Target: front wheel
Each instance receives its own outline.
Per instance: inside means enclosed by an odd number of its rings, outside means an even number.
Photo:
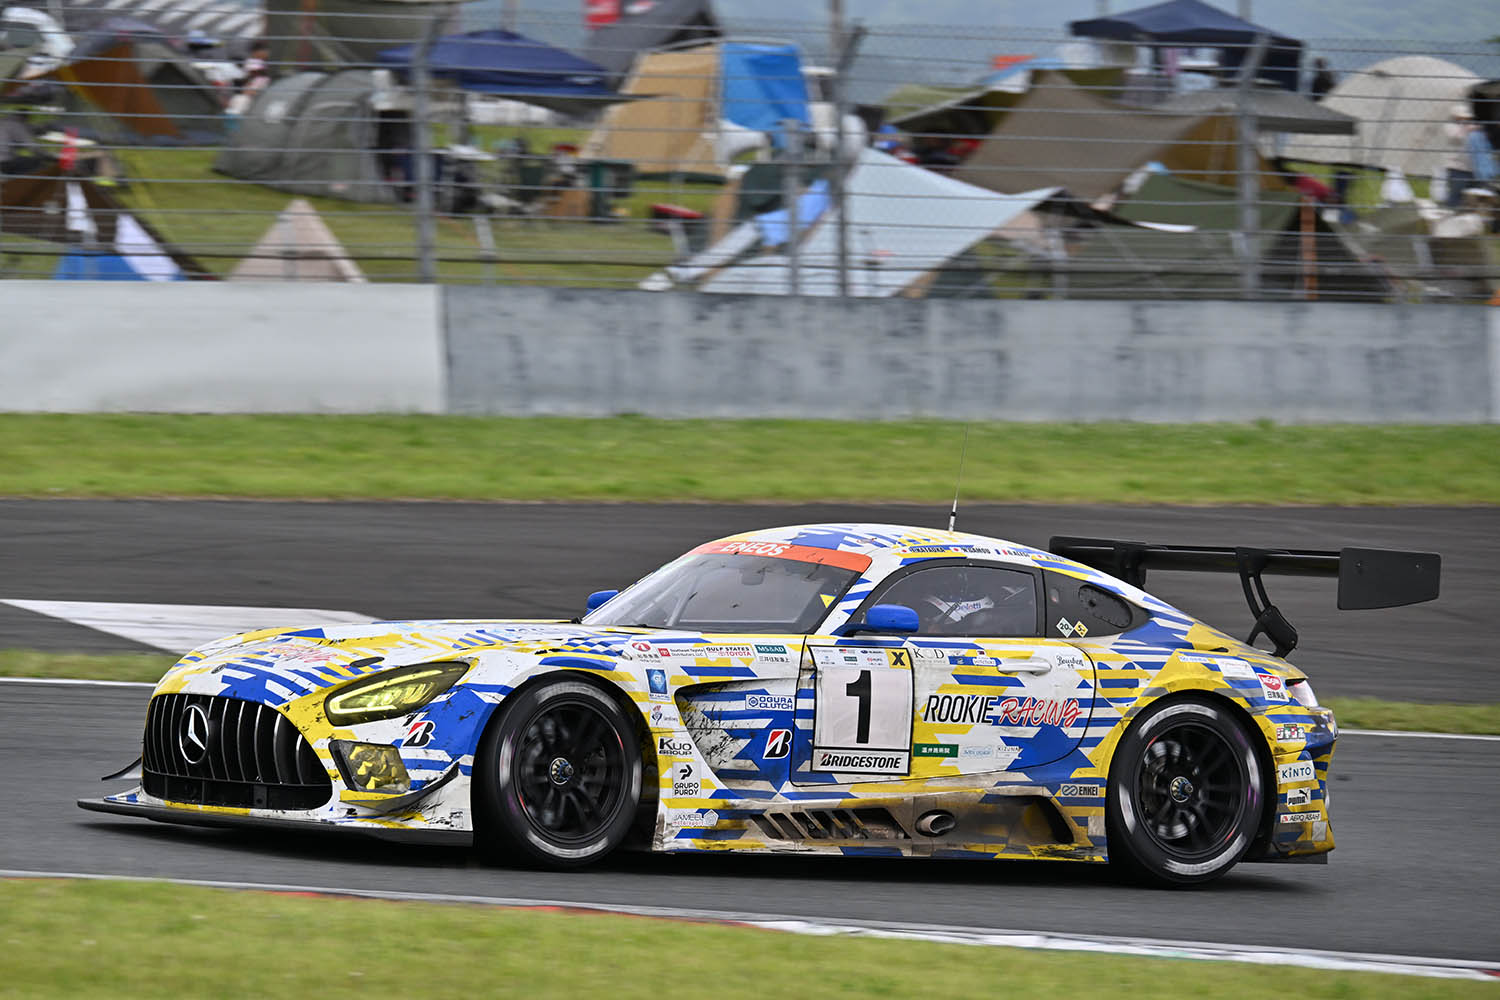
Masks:
[[[1107,799],[1107,827],[1111,860],[1152,882],[1181,885],[1205,882],[1222,875],[1245,855],[1256,835],[1264,809],[1262,765],[1246,729],[1227,707],[1204,697],[1192,696],[1153,705],[1127,730],[1114,755]]]
[[[480,845],[501,860],[516,860],[557,868],[576,867],[598,860],[618,846],[630,828],[640,798],[642,779],[641,752],[635,726],[615,701],[597,686],[576,680],[559,680],[539,684],[507,700],[501,717],[487,730],[476,759],[474,791]]]

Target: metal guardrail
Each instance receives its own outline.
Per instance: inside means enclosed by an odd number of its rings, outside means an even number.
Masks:
[[[170,20],[161,34],[95,17],[95,30],[68,28],[64,55],[15,25],[0,57],[0,278],[128,276],[545,284],[792,294],[1068,298],[1180,298],[1488,302],[1500,291],[1497,187],[1474,158],[1499,140],[1500,45],[1482,43],[1421,46],[1330,41],[1306,42],[1298,93],[1264,83],[1279,44],[1268,36],[1217,52],[1087,41],[1059,32],[953,30],[827,23],[730,25],[727,41],[749,43],[744,60],[702,33],[652,54],[592,48],[596,57],[633,68],[617,74],[559,60],[547,40],[590,51],[581,26],[505,8],[508,25],[522,37],[494,34],[454,51],[443,35],[483,26],[458,4],[413,4],[410,20],[354,13],[316,23],[276,13],[247,20],[245,6],[193,0],[149,7]],[[498,56],[513,63],[553,61],[506,94],[464,88]],[[194,20],[235,26],[216,46],[191,34]],[[405,43],[404,58],[374,56]],[[798,61],[771,58],[789,44]]]

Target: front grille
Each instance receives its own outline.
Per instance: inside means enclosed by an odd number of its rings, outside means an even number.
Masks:
[[[276,809],[308,809],[324,804],[333,794],[329,776],[308,742],[290,721],[274,708],[239,699],[189,694],[166,694],[153,697],[148,708],[142,759],[143,787],[148,794],[167,800],[208,805]],[[185,727],[192,705],[201,709],[207,724],[201,759],[191,763],[183,749]],[[196,757],[197,749],[188,738],[189,747]]]

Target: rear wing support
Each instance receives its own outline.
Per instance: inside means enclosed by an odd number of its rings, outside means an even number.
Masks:
[[[1144,588],[1147,571],[1233,572],[1239,576],[1254,623],[1247,644],[1264,634],[1275,644],[1275,656],[1284,657],[1296,647],[1299,634],[1267,596],[1262,573],[1338,578],[1338,607],[1343,610],[1396,607],[1433,600],[1439,595],[1441,558],[1438,554],[1379,549],[1345,548],[1340,551],[1157,545],[1128,541],[1055,535],[1048,544],[1049,551],[1108,573],[1134,586]]]

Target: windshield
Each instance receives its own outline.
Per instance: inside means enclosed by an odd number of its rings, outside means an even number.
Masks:
[[[818,561],[730,552],[704,552],[701,548],[657,570],[584,619],[585,624],[676,628],[697,631],[803,633],[812,631],[869,561],[867,557],[822,549],[808,550],[820,554]],[[823,561],[823,552],[834,558]]]

